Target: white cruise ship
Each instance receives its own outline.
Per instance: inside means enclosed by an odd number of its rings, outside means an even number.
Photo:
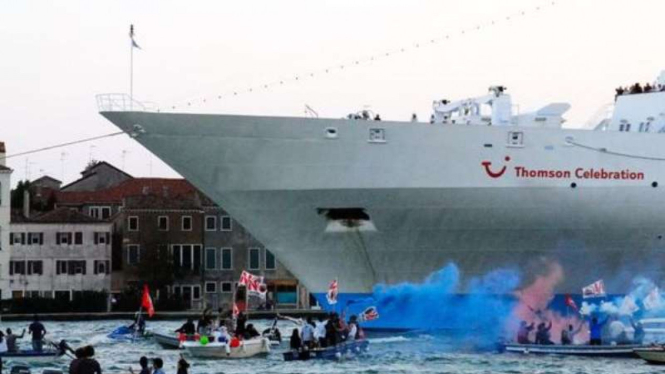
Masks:
[[[362,114],[340,119],[166,113],[146,110],[123,95],[98,95],[101,114],[127,133],[231,213],[322,301],[330,280],[339,278],[341,299],[370,294],[374,285],[423,280],[428,274],[454,261],[466,279],[503,267],[519,268],[525,285],[550,261],[559,261],[566,275],[556,292],[579,294],[581,287],[602,277],[612,293],[628,291],[627,275],[639,271],[657,281],[663,278],[665,245],[665,73],[650,87],[618,96],[609,114],[579,130],[562,126],[568,103],[552,103],[533,113],[514,115],[510,95],[501,87],[492,87],[486,96],[457,101],[434,101],[432,118],[428,122],[376,120]]]

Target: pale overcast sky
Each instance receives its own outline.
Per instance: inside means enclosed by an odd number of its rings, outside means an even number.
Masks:
[[[340,117],[367,106],[390,120],[408,120],[413,111],[426,121],[434,99],[456,99],[482,95],[491,84],[504,84],[522,112],[556,101],[566,101],[574,106],[567,116],[569,126],[579,127],[602,105],[612,101],[615,86],[651,81],[665,68],[665,51],[662,40],[665,10],[664,0],[558,0],[554,7],[549,0],[455,0],[409,1],[405,0],[263,1],[14,1],[0,0],[0,141],[5,141],[9,154],[116,131],[114,127],[97,113],[95,94],[129,91],[129,25],[133,23],[141,50],[134,54],[134,96],[139,100],[157,102],[165,111],[172,106],[192,112],[301,116],[307,103],[325,117]],[[124,136],[8,160],[15,180],[47,174],[67,182],[75,179],[90,157],[115,164],[125,170],[135,176],[178,176],[128,137]],[[200,104],[203,97],[211,98],[255,86],[312,73],[404,47],[407,52],[273,88]],[[494,20],[503,21],[463,35],[459,32]],[[525,10],[528,14],[505,21],[505,17]],[[427,43],[451,34],[449,41]],[[417,43],[428,45],[417,49],[411,48]],[[532,10],[542,4],[541,12]]]

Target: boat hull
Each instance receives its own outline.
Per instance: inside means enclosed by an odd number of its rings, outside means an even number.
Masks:
[[[658,365],[665,365],[665,349],[661,346],[657,347],[642,349],[636,349],[635,352],[638,356],[646,361],[651,364]]]
[[[266,338],[260,338],[242,341],[241,345],[237,347],[230,347],[222,343],[210,343],[202,346],[199,342],[187,342],[182,345],[189,356],[198,358],[211,359],[242,359],[260,356],[264,356],[270,353],[270,341]]]
[[[665,139],[658,135],[535,128],[431,125],[427,124],[323,119],[125,112],[102,112],[105,117],[129,133],[141,127],[135,139],[176,170],[223,207],[268,248],[313,293],[325,293],[330,279],[339,279],[341,293],[370,294],[375,285],[420,281],[452,261],[460,268],[463,284],[498,268],[519,269],[523,286],[542,273],[544,263],[559,262],[566,273],[555,292],[578,294],[581,287],[597,279],[604,279],[607,287],[617,293],[626,293],[636,272],[657,282],[665,279],[662,269],[654,264],[665,263],[665,217],[660,211],[665,202],[665,169],[662,162],[635,157],[625,157],[572,145],[569,141],[631,155],[665,156]],[[325,215],[326,210],[358,207],[368,215],[368,220],[350,226]],[[516,128],[523,133],[524,145],[517,147],[508,146],[505,141]],[[385,142],[369,142],[368,133],[377,128],[385,130]],[[329,128],[337,131],[334,138],[327,136]],[[619,171],[615,180],[606,170]]]
[[[180,342],[176,336],[166,334],[158,333],[153,333],[153,337],[155,341],[161,346],[166,349],[180,349]]]
[[[601,357],[637,358],[636,349],[643,349],[647,347],[643,345],[610,345],[606,346],[588,345],[547,345],[525,344],[506,344],[500,346],[499,350],[508,353],[531,354],[540,354],[559,355],[578,356]]]
[[[370,343],[366,340],[358,340],[360,341],[345,342],[332,347],[302,351],[288,351],[283,353],[283,357],[285,361],[303,361],[316,359],[323,360],[340,360],[357,356],[367,351]]]

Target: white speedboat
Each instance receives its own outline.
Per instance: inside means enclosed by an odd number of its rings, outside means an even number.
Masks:
[[[270,340],[264,337],[260,337],[254,339],[242,340],[238,346],[232,347],[230,343],[222,343],[218,342],[210,343],[204,345],[199,342],[184,342],[183,346],[189,356],[198,358],[219,359],[240,359],[253,357],[270,353]]]

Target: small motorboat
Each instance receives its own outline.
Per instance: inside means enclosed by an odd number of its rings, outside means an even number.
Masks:
[[[152,335],[155,341],[165,349],[180,349],[180,342],[177,335],[171,334],[153,333]]]
[[[660,345],[655,345],[649,347],[637,348],[634,350],[635,354],[646,361],[650,364],[665,365],[665,348]]]
[[[560,355],[583,356],[638,358],[635,350],[650,347],[645,345],[544,345],[528,344],[506,343],[500,343],[498,347],[499,352],[517,353],[524,354],[543,354]]]
[[[136,339],[146,338],[152,336],[152,335],[148,330],[141,332],[133,329],[127,326],[120,326],[107,335],[108,338],[115,340],[119,340],[132,341]]]
[[[369,341],[363,339],[361,340],[349,341],[330,347],[313,349],[309,350],[295,351],[291,350],[283,353],[284,361],[292,361],[316,359],[337,360],[353,357],[368,351]]]
[[[262,337],[245,340],[238,340],[234,339],[230,342],[213,342],[204,344],[200,341],[187,341],[182,344],[188,355],[198,358],[219,359],[240,359],[253,357],[270,353],[270,342],[268,338]]]
[[[49,342],[46,348],[40,351],[28,350],[22,350],[15,352],[6,352],[0,353],[0,360],[7,361],[25,363],[41,363],[50,362],[62,358],[68,350],[72,351],[66,342],[63,340],[58,343]]]

